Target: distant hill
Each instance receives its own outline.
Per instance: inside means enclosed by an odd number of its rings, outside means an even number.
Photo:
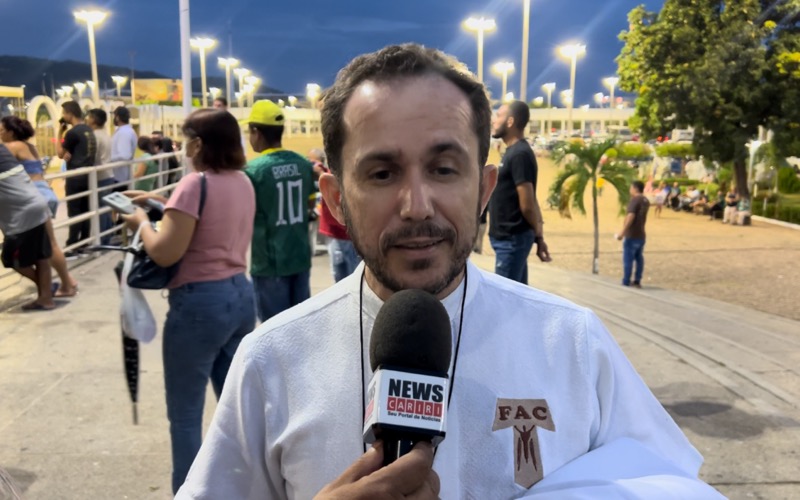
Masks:
[[[60,61],[21,56],[0,56],[0,85],[13,86],[26,85],[25,93],[27,99],[44,92],[47,96],[52,94],[52,87],[58,88],[64,85],[71,85],[75,82],[91,80],[91,67],[89,63],[70,60]],[[98,64],[98,77],[100,88],[115,88],[111,79],[111,75],[130,75],[130,68]],[[157,72],[136,70],[136,78],[167,78]]]
[[[91,80],[91,68],[89,63],[71,60],[57,61],[33,57],[0,55],[0,86],[18,86],[25,85],[25,92],[26,100],[41,94],[52,95],[53,87],[58,88],[64,85],[71,85],[75,82]],[[130,69],[125,67],[98,64],[98,77],[101,88],[115,89],[111,75],[130,75]],[[135,74],[136,78],[180,78],[179,74],[171,76],[151,71],[136,70]],[[207,81],[208,87],[217,87],[222,89],[224,96],[225,78],[217,76],[208,76]],[[285,93],[280,90],[261,85],[257,94],[271,94],[280,95]],[[201,90],[201,77],[195,76],[192,83],[194,93],[199,94]],[[234,77],[232,83],[234,88],[233,93],[238,89],[238,80]]]

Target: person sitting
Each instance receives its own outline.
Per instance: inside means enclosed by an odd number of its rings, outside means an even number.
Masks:
[[[725,206],[725,197],[721,190],[717,195],[717,199],[714,204],[710,206],[709,210],[710,220],[718,219],[723,217],[723,213]]]
[[[739,201],[736,208],[735,218],[733,220],[732,225],[750,225],[751,209],[751,203],[749,198],[742,197]]]
[[[736,224],[738,220],[737,213],[737,205],[741,202],[734,186],[731,187],[725,198],[725,206],[724,210],[723,223],[729,223]]]
[[[709,201],[707,196],[703,190],[699,190],[700,195],[696,200],[691,203],[690,207],[695,215],[702,215],[709,207]]]
[[[694,186],[689,186],[689,187],[684,195],[679,196],[679,210],[691,211],[692,204],[698,200],[700,196],[701,192]]]
[[[671,208],[676,211],[680,210],[679,209],[680,203],[681,190],[678,182],[674,182],[668,193],[668,203]]]

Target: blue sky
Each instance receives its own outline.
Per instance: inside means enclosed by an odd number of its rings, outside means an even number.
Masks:
[[[488,69],[492,63],[505,59],[513,61],[518,69],[509,79],[509,90],[519,93],[519,61],[521,56],[522,0],[382,0],[310,0],[277,2],[273,0],[192,0],[191,5],[192,35],[209,35],[221,41],[209,58],[209,74],[222,74],[216,63],[216,56],[228,55],[229,38],[232,42],[232,53],[270,86],[302,95],[307,81],[329,86],[338,70],[353,57],[389,44],[413,41],[450,52],[476,70],[476,38],[460,28],[461,21],[473,14],[496,18],[498,31],[487,35],[485,43],[485,81],[498,94],[501,82]],[[178,0],[73,0],[0,0],[0,15],[6,42],[0,53],[88,61],[88,46],[85,28],[73,21],[72,9],[100,6],[112,14],[96,32],[99,63],[129,66],[129,52],[134,51],[136,68],[153,70],[177,78],[180,73]],[[587,44],[587,55],[578,62],[576,104],[590,103],[593,94],[602,90],[600,79],[616,72],[615,58],[621,46],[616,35],[626,27],[626,14],[641,2],[653,11],[660,8],[664,0],[532,0],[528,89],[529,99],[541,94],[540,86],[545,82],[556,81],[559,90],[569,87],[569,65],[555,55],[557,45],[575,40]],[[199,63],[193,55],[193,76],[199,75]]]

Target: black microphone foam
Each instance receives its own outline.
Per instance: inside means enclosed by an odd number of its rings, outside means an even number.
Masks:
[[[415,370],[446,375],[449,369],[452,349],[452,335],[449,315],[445,308],[435,296],[424,291],[411,289],[397,292],[388,299],[377,314],[370,341],[370,362],[372,370],[376,371],[379,367],[388,366],[398,369]]]

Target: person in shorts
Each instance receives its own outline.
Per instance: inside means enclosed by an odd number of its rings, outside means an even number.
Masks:
[[[46,226],[50,216],[46,201],[40,194],[23,167],[4,145],[0,145],[0,229],[4,236],[0,258],[4,267],[13,269],[36,284],[38,293],[36,300],[24,305],[22,310],[50,310],[54,308],[51,271],[49,260],[52,254],[52,249]]]

